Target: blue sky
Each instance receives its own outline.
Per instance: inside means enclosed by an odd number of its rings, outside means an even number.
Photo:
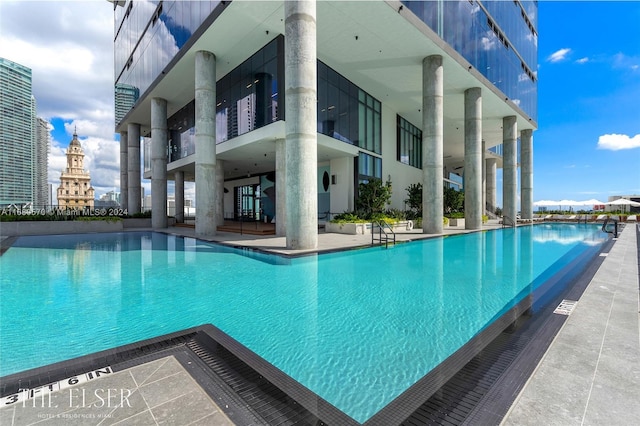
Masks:
[[[611,195],[640,194],[640,1],[566,1],[539,1],[538,129],[534,134],[534,200],[550,199],[554,200],[565,199],[584,200],[594,198],[604,201]],[[604,148],[599,142],[627,143],[634,148],[613,150]],[[604,135],[621,135],[616,137],[608,137]]]
[[[538,68],[539,88],[538,129],[534,134],[534,200],[585,199],[595,198],[605,201],[612,195],[640,194],[640,1],[541,1],[539,5],[538,31],[539,35]],[[68,1],[0,0],[0,56],[28,66],[33,69],[33,89],[39,115],[53,124],[49,179],[56,186],[65,163],[64,153],[75,127],[82,141],[96,194],[100,195],[119,186],[119,145],[113,132],[113,13],[111,4],[104,0]],[[498,181],[500,206],[501,185]]]

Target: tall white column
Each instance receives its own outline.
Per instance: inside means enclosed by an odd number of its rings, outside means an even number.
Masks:
[[[521,143],[520,141],[521,151],[521,215],[523,219],[533,219],[533,145],[532,134],[533,130],[529,129],[521,130]]]
[[[482,148],[482,104],[481,89],[477,87],[468,89],[464,92],[465,124],[464,181],[465,229],[481,229],[482,225]]]
[[[497,160],[494,158],[488,158],[486,161],[486,202],[491,208],[494,214],[497,206],[497,185],[496,180],[497,164]]]
[[[281,237],[286,236],[286,214],[287,210],[286,201],[287,188],[286,183],[286,158],[285,139],[278,139],[276,142],[276,167],[275,176],[276,180],[275,184],[276,192],[276,213],[275,217],[276,225],[276,235]]]
[[[503,118],[503,215],[507,216],[514,221],[516,220],[517,210],[517,122],[515,116],[508,116]]]
[[[422,135],[423,205],[423,233],[432,234],[443,233],[443,162],[443,122],[443,65],[442,56],[434,55],[423,59],[423,96],[422,107],[423,131]]]
[[[128,210],[130,215],[141,212],[141,184],[140,161],[140,125],[136,123],[129,123],[128,127]]]
[[[205,237],[216,235],[216,208],[215,204],[217,197],[218,186],[216,182],[216,124],[215,120],[216,104],[216,59],[214,54],[204,51],[197,51],[195,61],[195,136],[196,154],[195,165],[196,221],[195,227],[196,235]]]
[[[316,39],[316,0],[285,0],[285,78],[286,118],[285,128],[286,174],[287,190],[286,203],[287,209],[286,232],[287,249],[313,249],[317,247],[317,127],[317,62]]]
[[[151,103],[151,164],[152,172],[151,176],[152,214],[152,225],[153,229],[161,229],[167,227],[167,155],[168,137],[167,114],[167,100],[160,98],[152,98]]]
[[[175,201],[175,215],[176,223],[184,223],[184,171],[178,171],[174,173]]]
[[[121,209],[128,211],[128,131],[121,131],[120,134],[120,205]]]

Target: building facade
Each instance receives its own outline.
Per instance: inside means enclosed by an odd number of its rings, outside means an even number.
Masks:
[[[317,243],[317,218],[354,209],[358,183],[374,178],[393,182],[392,208],[404,209],[405,188],[414,183],[423,183],[423,232],[442,233],[443,186],[464,183],[466,227],[479,230],[484,212],[502,204],[505,215],[515,218],[520,195],[522,218],[532,216],[532,133],[537,127],[537,2],[533,1],[318,1],[212,1],[204,2],[164,1],[156,2],[114,1],[115,25],[115,87],[135,87],[141,95],[115,127],[121,136],[121,177],[132,214],[140,210],[140,175],[151,178],[154,227],[166,227],[167,178],[175,181],[177,211],[184,202],[184,181],[196,181],[196,234],[212,235],[225,217],[275,221],[278,235],[286,236],[289,248],[313,248]],[[503,200],[497,201],[496,169],[503,169]],[[142,151],[144,170],[138,170]]]
[[[48,159],[50,148],[50,140],[49,123],[45,120],[38,117],[36,125],[36,137],[35,160],[34,193],[34,202],[36,206],[49,206],[53,203],[49,196],[48,175]]]
[[[36,131],[35,101],[32,95],[32,74],[31,69],[0,57],[0,136],[1,140],[0,157],[0,205],[24,205],[36,202]]]
[[[60,185],[57,191],[58,207],[64,209],[82,209],[86,208],[93,209],[94,205],[95,192],[91,184],[89,171],[84,171],[84,153],[75,131],[74,130],[73,138],[68,147],[66,152],[67,162],[67,166],[61,174],[60,181]]]

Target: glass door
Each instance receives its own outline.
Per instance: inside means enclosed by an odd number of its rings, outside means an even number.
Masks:
[[[246,185],[235,187],[235,208],[234,215],[236,220],[253,221],[260,220],[261,207],[260,204],[260,184],[252,184],[250,185]]]

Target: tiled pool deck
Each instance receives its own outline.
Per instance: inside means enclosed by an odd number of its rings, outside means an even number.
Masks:
[[[630,224],[625,227],[535,371],[502,421],[503,425],[637,425],[640,418],[640,347],[638,243],[635,225]],[[244,425],[262,424],[255,418],[233,398],[218,397],[215,402],[196,380],[188,359],[168,354],[87,382],[0,409],[0,425],[112,425]],[[228,244],[290,254],[301,254],[285,249],[285,238],[219,233],[213,240]],[[328,251],[369,244],[372,237],[320,233],[318,251]],[[169,232],[193,237],[193,228],[170,228]],[[399,234],[399,240],[417,239],[423,236],[415,231]],[[449,228],[445,234],[465,233],[463,229]],[[486,228],[500,226],[494,223]]]

